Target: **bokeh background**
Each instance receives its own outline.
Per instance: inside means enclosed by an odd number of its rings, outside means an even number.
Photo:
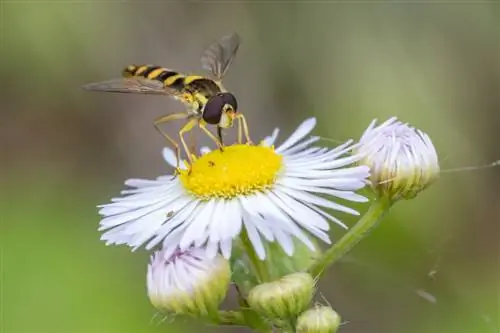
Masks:
[[[247,115],[254,138],[268,134],[278,125],[287,134],[304,119],[313,115],[320,121],[315,133],[338,141],[359,137],[371,120],[397,116],[429,133],[438,149],[443,169],[488,163],[500,157],[500,6],[492,2],[449,3],[363,2],[219,2],[87,1],[1,1],[0,132],[3,153],[1,159],[1,265],[0,332],[16,333],[187,332],[201,328],[192,322],[172,323],[158,315],[148,301],[145,291],[146,250],[131,253],[127,247],[107,247],[99,240],[97,206],[117,194],[126,178],[152,177],[172,171],[163,163],[160,152],[165,142],[152,128],[151,121],[166,112],[177,111],[183,106],[160,97],[83,92],[80,85],[119,76],[123,67],[131,63],[153,63],[192,73],[200,72],[199,54],[213,39],[236,30],[244,40],[225,82],[239,98],[242,111]],[[439,182],[413,200],[397,204],[377,230],[341,263],[333,267],[320,286],[322,294],[347,322],[341,333],[410,333],[499,333],[500,232],[500,169],[491,169],[443,174]],[[208,328],[214,332],[243,332],[239,329]],[[335,228],[331,232],[336,240],[343,231]],[[166,127],[174,134],[179,124]],[[356,220],[343,217],[351,226]]]

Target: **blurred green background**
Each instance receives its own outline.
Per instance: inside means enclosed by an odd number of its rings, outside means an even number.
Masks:
[[[151,120],[167,112],[177,111],[183,106],[160,97],[90,93],[81,90],[81,84],[118,77],[123,67],[131,63],[154,63],[179,70],[198,73],[201,50],[217,37],[237,30],[244,42],[225,82],[238,97],[254,137],[267,135],[278,125],[286,135],[306,117],[318,117],[317,134],[337,140],[358,137],[373,118],[384,120],[394,115],[426,131],[436,143],[443,169],[490,162],[500,157],[500,6],[493,3],[387,3],[195,2],[88,1],[1,1],[0,134],[4,150],[1,160],[1,266],[0,331],[9,333],[62,332],[190,332],[194,327],[163,322],[149,303],[145,291],[146,250],[132,253],[125,247],[107,247],[99,240],[97,206],[117,194],[126,178],[153,177],[170,171],[160,157],[165,141],[152,129]],[[500,169],[488,169],[479,171],[443,174],[439,182],[413,200],[397,204],[380,227],[342,263],[334,267],[320,286],[323,295],[347,322],[342,328],[342,333],[443,333],[499,333],[500,229]],[[237,329],[215,328],[211,331],[242,332]],[[343,230],[332,228],[334,240]],[[178,124],[167,128],[175,134]],[[351,225],[356,220],[342,217]]]

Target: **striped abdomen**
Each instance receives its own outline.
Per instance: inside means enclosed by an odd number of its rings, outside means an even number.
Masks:
[[[181,90],[185,87],[184,80],[187,76],[174,71],[154,65],[130,65],[123,70],[123,76],[128,77],[143,77],[152,80],[160,81],[167,87],[172,88],[177,90]]]
[[[126,77],[141,77],[162,82],[165,87],[172,88],[179,91],[184,91],[186,90],[192,93],[201,93],[207,98],[221,91],[219,85],[212,80],[209,79],[202,76],[187,75],[155,65],[130,65],[124,69],[123,74]]]

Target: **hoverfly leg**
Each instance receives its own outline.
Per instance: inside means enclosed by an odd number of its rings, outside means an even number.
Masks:
[[[172,179],[171,177],[170,181],[176,180],[175,179],[179,174],[178,169],[177,169],[173,172]]]
[[[217,132],[220,144],[221,144],[220,150],[223,151],[223,148],[221,148],[225,145],[223,143],[222,128],[219,126],[217,126]]]
[[[190,139],[191,143],[191,151],[196,152],[197,142],[197,132],[195,131],[191,131],[189,134]]]
[[[179,132],[179,136],[184,149],[188,157],[188,158],[190,165],[191,165],[193,161],[192,159],[192,155],[184,139],[183,134],[184,134],[192,130],[194,127],[199,121],[197,118],[191,118],[181,129]]]
[[[187,118],[188,116],[187,114],[183,112],[184,113],[176,113],[165,116],[159,118],[154,121],[154,126],[164,137],[173,147],[176,153],[177,158],[176,165],[176,171],[174,174],[174,179],[177,173],[177,169],[179,169],[181,160],[181,156],[180,151],[179,144],[167,134],[163,131],[161,129],[159,125],[162,124],[166,123],[173,120],[179,120]]]
[[[253,142],[250,137],[248,127],[246,120],[246,119],[242,113],[238,114],[237,118],[241,124],[242,124],[245,136],[245,138],[247,142],[247,144],[252,145],[253,145]]]
[[[199,122],[199,127],[215,142],[218,148],[222,151],[223,151],[223,148],[222,141],[220,140],[212,133],[206,128],[204,124],[200,123]],[[220,135],[222,134],[221,132]]]
[[[238,144],[242,144],[243,142],[242,135],[243,137],[242,123],[239,119],[238,121],[238,129],[237,136]]]

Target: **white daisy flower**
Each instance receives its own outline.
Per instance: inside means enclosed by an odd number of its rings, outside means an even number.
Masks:
[[[150,249],[162,242],[167,252],[205,246],[211,257],[220,251],[226,259],[231,256],[232,243],[245,232],[259,258],[266,258],[265,241],[278,242],[288,255],[292,255],[294,250],[293,241],[294,237],[306,244],[312,250],[316,249],[309,237],[310,234],[330,244],[328,233],[330,221],[345,227],[339,219],[327,213],[325,209],[356,215],[357,211],[333,200],[337,198],[355,202],[366,202],[366,198],[354,192],[364,187],[369,176],[369,167],[353,165],[361,160],[361,154],[348,155],[355,146],[349,141],[333,149],[312,146],[320,137],[305,137],[315,128],[316,120],[312,117],[302,123],[288,139],[275,149],[273,145],[277,138],[278,128],[258,145],[253,146],[241,144],[226,146],[223,151],[203,149],[201,156],[195,160],[189,169],[179,169],[176,179],[172,175],[162,176],[154,180],[130,179],[125,184],[133,188],[122,192],[122,197],[112,199],[111,203],[101,206],[99,213],[104,217],[100,223],[100,230],[107,230],[101,237],[109,244],[127,244],[135,249],[145,244]],[[163,149],[164,157],[169,164],[176,167],[175,154],[169,149]]]
[[[147,276],[147,288],[149,298],[154,307],[164,312],[197,316],[202,316],[214,314],[225,297],[231,280],[231,274],[229,262],[218,255],[213,258],[209,258],[205,250],[201,248],[191,248],[184,251],[177,251],[169,254],[164,251],[157,251],[151,257],[151,262],[148,267]]]
[[[426,188],[438,178],[440,170],[437,153],[429,136],[423,132],[399,121],[393,117],[376,127],[376,119],[371,123],[362,136],[356,151],[365,156],[360,163],[369,166],[372,170],[370,179],[374,190],[380,196],[387,196],[394,200],[402,198],[408,199],[414,197],[421,191]]]

